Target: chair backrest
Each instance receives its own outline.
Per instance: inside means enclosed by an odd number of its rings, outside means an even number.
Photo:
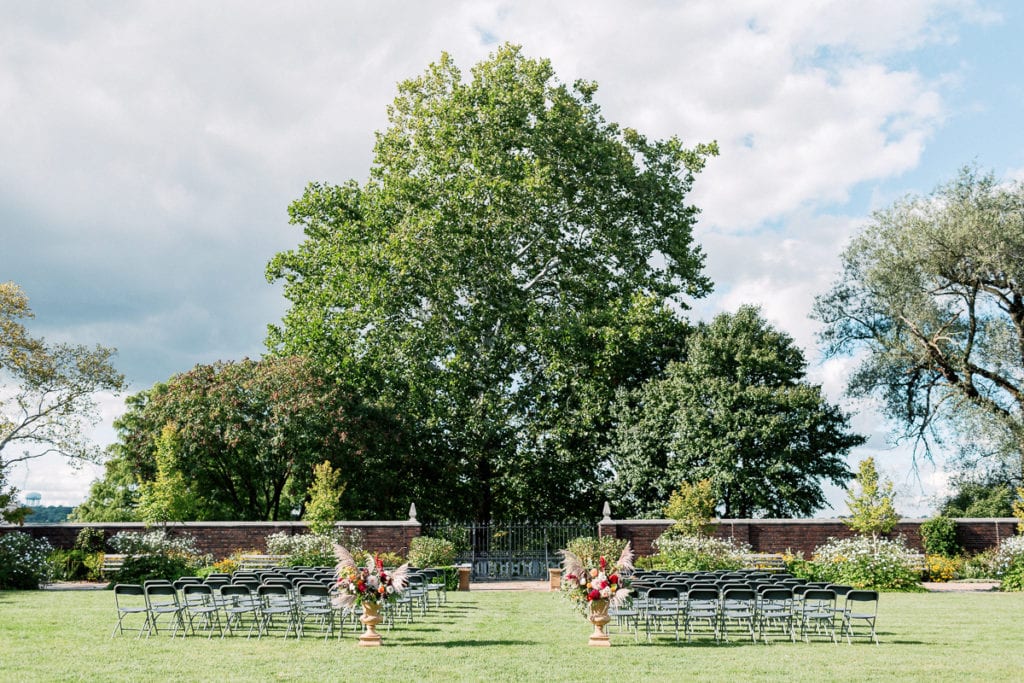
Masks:
[[[250,597],[252,593],[251,588],[246,584],[232,583],[221,586],[220,591],[221,596],[226,597],[232,596],[239,597]]]
[[[207,584],[196,584],[190,583],[185,585],[181,588],[183,595],[187,596],[194,595],[200,595],[213,596],[213,587]]]
[[[837,596],[846,596],[849,592],[853,590],[852,586],[837,584],[828,584],[825,588],[835,591]]]
[[[775,602],[788,601],[793,599],[793,594],[792,590],[788,588],[772,587],[767,587],[760,591],[761,600]]]
[[[715,587],[699,587],[693,586],[689,591],[686,596],[688,600],[692,602],[709,601],[717,601],[719,598],[719,590]]]
[[[803,593],[802,599],[805,605],[817,604],[820,605],[834,605],[836,600],[836,593],[830,589],[818,588],[810,588]]]
[[[318,583],[301,583],[298,587],[299,595],[303,597],[329,597],[329,589]]]
[[[290,593],[290,587],[282,584],[268,582],[260,585],[257,590],[257,594],[261,597],[272,596],[288,597]]]
[[[752,602],[756,600],[757,596],[754,590],[749,588],[729,588],[722,592],[722,601],[743,602]]]
[[[852,603],[874,603],[874,608],[877,613],[879,593],[873,590],[850,590],[846,595],[846,602],[848,606]]]
[[[646,596],[649,602],[654,603],[669,601],[676,601],[679,597],[679,593],[677,589],[672,587],[659,586],[648,590]]]

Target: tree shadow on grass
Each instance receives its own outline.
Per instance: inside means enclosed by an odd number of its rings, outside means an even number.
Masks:
[[[445,648],[456,647],[494,647],[517,646],[531,646],[540,644],[540,641],[532,640],[515,640],[511,639],[503,640],[492,640],[461,639],[457,640],[433,641],[418,641],[414,640],[402,641],[401,645],[407,647],[425,647],[436,648],[441,647]]]

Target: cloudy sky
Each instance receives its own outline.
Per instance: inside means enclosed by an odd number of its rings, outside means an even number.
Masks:
[[[0,279],[22,285],[36,315],[30,330],[50,340],[114,346],[133,392],[201,363],[260,355],[267,324],[278,320],[286,307],[279,288],[265,283],[264,266],[275,252],[296,246],[302,234],[287,223],[286,207],[313,180],[337,183],[367,178],[374,132],[382,127],[398,81],[419,74],[446,50],[466,72],[505,41],[521,44],[529,56],[550,58],[561,80],[596,79],[605,117],[657,137],[677,135],[689,144],[717,140],[722,152],[699,177],[692,199],[702,210],[698,232],[717,291],[694,310],[703,319],[752,301],[799,342],[812,362],[812,378],[856,414],[855,427],[872,438],[851,460],[874,454],[901,491],[900,512],[921,515],[942,488],[941,464],[911,473],[907,452],[888,443],[888,428],[868,405],[852,406],[841,397],[850,359],[822,361],[815,345],[815,324],[807,318],[812,302],[836,278],[840,248],[871,213],[908,193],[927,193],[971,162],[1005,177],[1024,177],[1022,5],[1011,0],[787,0],[701,0],[646,2],[289,2],[0,2]],[[74,504],[82,500],[97,469],[70,470],[62,460],[37,460],[14,473],[12,484],[42,494],[42,504]],[[102,444],[114,438],[109,423],[122,409],[122,398],[100,396],[104,419],[93,437]],[[831,491],[836,509],[821,514],[845,513],[841,492]]]

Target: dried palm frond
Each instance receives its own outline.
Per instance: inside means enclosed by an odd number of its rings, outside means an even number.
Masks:
[[[357,565],[353,556],[346,548],[338,544],[334,544],[333,548],[335,556],[338,561],[335,570],[336,575],[340,575],[343,569],[348,569],[355,568]]]
[[[559,552],[563,557],[562,564],[563,570],[566,576],[571,575],[578,577],[582,576],[585,571],[584,564],[578,556],[568,550],[560,550]]]
[[[340,593],[332,597],[332,603],[336,608],[343,609],[352,609],[356,603],[356,595],[349,593]]]
[[[627,588],[620,588],[610,597],[609,606],[612,608],[618,608],[624,603],[629,596],[631,590]]]
[[[391,582],[397,592],[402,592],[407,586],[407,578],[410,566],[408,562],[407,562],[397,568],[390,574],[391,578]]]
[[[634,567],[633,563],[634,553],[631,547],[631,542],[628,542],[624,548],[616,565],[620,572],[631,572]]]

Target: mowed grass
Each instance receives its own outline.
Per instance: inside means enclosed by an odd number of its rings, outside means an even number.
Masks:
[[[877,627],[883,644],[811,642],[762,644],[697,642],[676,644],[671,636],[657,636],[652,644],[635,643],[631,634],[613,633],[613,648],[602,649],[586,647],[592,627],[557,594],[513,591],[475,591],[449,594],[448,605],[384,634],[383,648],[360,649],[351,630],[340,640],[231,637],[227,638],[109,637],[116,616],[111,591],[0,592],[0,680],[5,681],[485,681],[777,681],[1019,681],[1024,679],[1024,594],[972,593],[884,594]]]

